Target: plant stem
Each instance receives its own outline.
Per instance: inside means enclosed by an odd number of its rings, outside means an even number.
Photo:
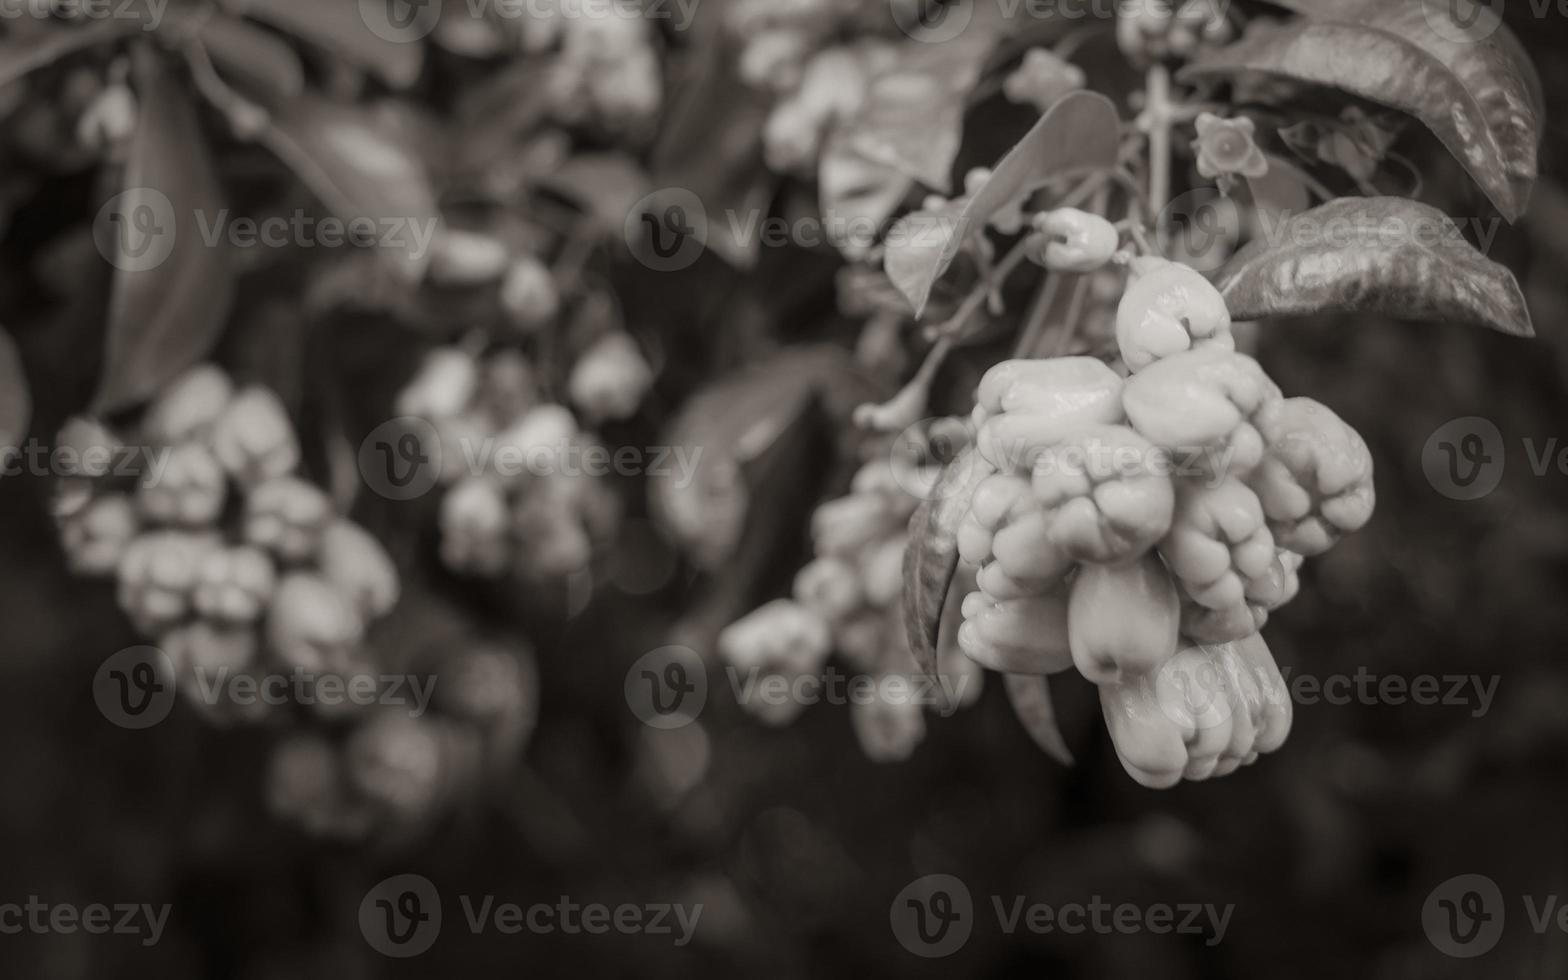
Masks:
[[[1027,358],[1035,356],[1045,331],[1049,312],[1053,305],[1063,276],[1047,272],[1036,292],[1014,351],[1014,358]]]
[[[1168,69],[1162,64],[1157,63],[1148,69],[1145,113],[1147,113],[1149,126],[1150,160],[1148,207],[1154,219],[1157,238],[1163,221],[1162,212],[1167,205],[1170,191],[1172,107],[1170,101],[1170,78]]]

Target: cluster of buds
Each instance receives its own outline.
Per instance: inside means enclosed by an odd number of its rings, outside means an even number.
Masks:
[[[910,516],[933,486],[939,467],[910,465],[896,458],[866,462],[855,476],[848,495],[825,502],[814,512],[811,529],[815,557],[796,574],[791,598],[775,600],[740,619],[721,634],[719,651],[733,667],[793,679],[820,672],[835,649],[858,674],[880,682],[889,675],[907,675],[915,668],[901,616],[902,572]],[[925,719],[919,698],[874,697],[851,702],[852,726],[866,756],[879,763],[907,759],[925,736]],[[953,648],[944,650],[938,664],[942,692],[955,694],[959,704],[934,706],[947,709],[971,705],[981,692],[981,670]],[[769,724],[786,725],[802,711],[802,704],[747,704]]]
[[[487,775],[505,772],[519,758],[537,718],[537,685],[531,653],[526,650],[482,647],[444,656],[438,672],[427,680],[433,697],[427,711],[393,710],[389,705],[355,726],[294,731],[275,746],[267,768],[265,797],[272,814],[316,837],[346,840],[409,838],[479,791]]]
[[[1354,429],[1310,398],[1285,398],[1254,360],[1235,351],[1230,319],[1221,295],[1194,270],[1158,259],[1140,259],[1116,313],[1116,335],[1126,376],[1093,357],[1008,361],[993,367],[981,382],[975,414],[977,452],[994,472],[980,480],[958,532],[959,555],[976,569],[977,591],[964,598],[959,646],[982,665],[1011,673],[1048,674],[1073,667],[1100,687],[1108,725],[1126,769],[1152,787],[1224,774],[1281,744],[1290,716],[1277,669],[1259,632],[1269,613],[1294,597],[1302,558],[1320,554],[1369,520],[1374,503],[1371,456]]]
[[[1222,45],[1232,38],[1234,31],[1228,17],[1228,2],[1221,0],[1118,0],[1116,35],[1119,48],[1125,56],[1137,65],[1171,58],[1188,59],[1204,45]]]
[[[558,579],[583,568],[613,534],[618,520],[618,503],[602,476],[586,465],[583,449],[591,444],[570,408],[544,400],[531,362],[517,349],[503,347],[479,357],[460,346],[435,349],[399,396],[396,409],[400,416],[422,418],[434,426],[441,440],[442,481],[449,486],[440,507],[441,558],[452,570],[493,578],[513,569],[532,580]],[[569,388],[583,415],[595,419],[620,419],[634,412],[651,382],[651,372],[629,336],[611,333],[592,346],[575,365]]]
[[[786,94],[799,86],[810,58],[835,36],[842,35],[862,12],[860,0],[739,0],[726,6],[724,14],[727,31],[740,45],[738,68],[741,79],[751,87]]]
[[[149,407],[125,439],[98,423],[76,419],[63,430],[57,443],[81,457],[141,461],[61,477],[55,514],[69,565],[78,575],[116,578],[118,602],[139,632],[156,643],[173,662],[181,691],[216,720],[248,720],[266,707],[213,701],[205,694],[226,677],[293,671],[341,675],[363,673],[368,659],[362,642],[367,626],[394,606],[401,590],[397,570],[383,546],[359,525],[338,514],[324,490],[297,475],[301,452],[290,420],[275,393],[262,386],[239,387],[217,366],[199,365],[175,380]]]
[[[663,72],[652,26],[640,13],[617,8],[604,16],[567,16],[547,10],[528,40],[531,44],[550,45],[559,42],[559,49],[545,82],[551,112],[560,121],[569,125],[592,123],[615,132],[645,130],[654,121],[663,99]]]
[[[432,284],[441,287],[461,289],[487,287],[496,288],[499,305],[509,327],[520,336],[531,336],[552,325],[560,313],[562,301],[554,275],[535,255],[517,254],[498,238],[484,233],[446,228],[433,242],[427,277]]]
[[[873,78],[893,65],[897,53],[891,44],[874,40],[864,40],[850,44],[825,48],[806,59],[794,84],[778,87],[779,95],[763,130],[764,156],[769,166],[779,173],[812,174],[825,137],[834,125],[851,119],[860,108],[869,90]]]

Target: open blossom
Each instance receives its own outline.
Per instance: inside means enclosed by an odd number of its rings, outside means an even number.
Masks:
[[[1255,122],[1245,117],[1223,119],[1210,113],[1201,113],[1195,121],[1197,137],[1194,145],[1198,172],[1203,177],[1209,179],[1236,175],[1254,178],[1263,177],[1268,171],[1268,161],[1254,140]]]
[[[251,485],[292,472],[299,463],[300,451],[296,435],[286,411],[275,393],[265,388],[254,385],[239,392],[213,424],[212,449],[221,464],[242,485]]]

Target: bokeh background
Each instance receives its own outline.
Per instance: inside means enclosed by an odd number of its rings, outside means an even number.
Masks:
[[[1493,704],[1300,704],[1285,748],[1228,778],[1155,793],[1133,785],[1115,761],[1090,686],[1064,677],[1055,690],[1077,766],[1066,770],[1040,753],[1013,717],[993,677],[978,707],[932,723],[912,760],[879,766],[858,750],[845,709],[818,705],[787,729],[764,728],[721,697],[694,727],[665,733],[641,725],[623,699],[624,672],[696,607],[706,587],[647,523],[638,486],[626,486],[630,527],[588,597],[483,589],[434,571],[409,577],[424,607],[531,645],[538,662],[539,719],[522,764],[419,838],[377,845],[318,842],[268,816],[259,777],[273,733],[212,727],[183,709],[151,731],[125,732],[98,713],[90,683],[104,657],[137,641],[107,588],[68,575],[48,514],[49,482],[29,476],[0,480],[0,899],[171,903],[169,928],[151,949],[117,937],[0,935],[0,974],[25,978],[242,977],[246,980],[583,974],[597,976],[881,976],[1544,977],[1568,975],[1568,932],[1530,932],[1521,896],[1568,895],[1568,672],[1562,664],[1568,632],[1568,472],[1533,473],[1526,448],[1568,445],[1568,193],[1563,190],[1563,128],[1547,125],[1541,186],[1523,222],[1503,232],[1492,255],[1519,272],[1540,334],[1530,342],[1454,326],[1326,317],[1264,327],[1258,356],[1283,389],[1327,402],[1366,437],[1376,457],[1378,512],[1371,525],[1307,568],[1300,597],[1271,620],[1266,635],[1283,669],[1297,674],[1496,677]],[[650,445],[695,389],[764,335],[783,342],[838,340],[831,253],[791,250],[740,274],[713,260],[669,276],[611,262],[628,321],[669,346],[651,410],[615,437]],[[108,277],[65,244],[101,203],[91,174],[63,172],[27,184],[0,239],[0,318],[16,337],[36,393],[32,434],[44,438],[84,401],[98,369],[95,335]],[[374,314],[307,323],[296,269],[278,267],[244,280],[222,356],[294,389],[308,419],[311,385],[339,384],[360,407],[348,427],[369,427],[430,337]],[[466,935],[452,898],[460,893],[522,903],[557,900],[703,903],[697,938],[683,949],[655,936]],[[1224,940],[1144,934],[1004,935],[987,910],[991,894],[1054,903],[1089,900],[1234,905]],[[425,874],[447,896],[448,927],[434,949],[413,961],[385,960],[365,944],[355,916],[366,888],[390,874]],[[957,875],[985,909],[967,946],[948,960],[920,960],[898,945],[889,926],[889,902],[911,880],[934,871]],[[1433,887],[1462,872],[1489,875],[1506,898],[1508,926],[1500,946],[1479,962],[1443,957],[1422,930],[1421,909]],[[1473,502],[1445,497],[1422,468],[1429,437],[1451,419],[1488,418],[1504,436],[1507,466],[1497,490]],[[1505,13],[1538,62],[1552,120],[1568,117],[1568,19],[1509,2]],[[467,58],[438,52],[409,100],[437,107],[479,74]],[[798,495],[815,500],[835,477],[801,472]],[[1438,201],[1458,179],[1439,169],[1428,188]],[[366,523],[384,526],[389,505],[372,501]],[[50,271],[74,285],[67,295],[44,287]]]

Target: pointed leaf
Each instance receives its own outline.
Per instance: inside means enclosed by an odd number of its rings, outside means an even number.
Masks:
[[[16,345],[8,333],[0,328],[0,456],[5,455],[12,448],[20,446],[27,435],[31,414],[31,399],[27,381]]]
[[[1037,745],[1051,757],[1065,766],[1073,766],[1074,759],[1060,730],[1047,676],[1010,673],[1005,673],[1004,684],[1009,699],[1020,722]]]
[[[203,228],[218,221],[224,206],[223,192],[188,96],[166,73],[157,54],[142,46],[135,50],[133,78],[142,108],[124,172],[125,191],[100,211],[94,232],[102,252],[114,256],[115,271],[110,294],[103,370],[93,408],[99,413],[111,413],[140,403],[189,366],[205,357],[216,343],[231,307],[234,270],[223,238],[207,242]]]
[[[289,103],[275,115],[260,140],[287,164],[330,210],[347,223],[368,219],[376,224],[378,251],[390,251],[395,266],[412,279],[420,278],[429,258],[429,244],[441,221],[426,167],[404,133],[374,123],[366,111],[305,95]]]
[[[1504,216],[1513,221],[1523,212],[1534,173],[1533,148],[1525,160],[1505,156],[1485,109],[1460,76],[1437,55],[1394,31],[1410,25],[1391,21],[1386,31],[1368,21],[1356,23],[1305,21],[1282,23],[1255,20],[1238,43],[1203,54],[1181,72],[1184,79],[1255,72],[1332,87],[1407,113],[1422,121],[1457,158]],[[1494,116],[1504,98],[1488,94]],[[1519,127],[1511,112],[1508,130],[1516,139]],[[1510,150],[1517,156],[1519,149],[1510,142]],[[1527,105],[1517,107],[1531,117]]]
[[[1519,336],[1534,335],[1524,297],[1511,271],[1488,259],[1465,239],[1451,218],[1433,207],[1401,198],[1342,198],[1281,221],[1264,221],[1263,235],[1236,253],[1217,279],[1233,318],[1243,320],[1334,311],[1369,311],[1404,319],[1468,322]]]
[[[947,465],[931,494],[912,515],[909,526],[910,538],[905,551],[903,569],[903,599],[904,621],[910,649],[921,670],[932,677],[937,674],[937,652],[942,613],[959,561],[956,535],[959,522],[967,511],[978,483],[995,470],[969,446]]]
[[[992,176],[977,194],[967,200],[956,218],[909,227],[917,232],[908,246],[889,235],[888,257],[903,271],[895,280],[919,316],[923,312],[934,284],[951,263],[968,235],[984,229],[987,220],[1005,205],[1054,178],[1113,168],[1117,162],[1120,120],[1113,103],[1102,94],[1076,90],[1055,103],[1013,149],[993,168]],[[941,248],[932,248],[930,235],[941,235]],[[895,252],[908,248],[912,254],[894,257]]]
[[[238,13],[254,18],[316,45],[364,70],[374,73],[394,88],[407,88],[417,80],[423,67],[424,53],[423,36],[428,33],[426,18],[438,15],[440,5],[409,3],[422,16],[405,30],[377,15],[371,23],[366,12],[392,4],[364,3],[357,0],[230,0],[226,6]]]
[[[276,34],[243,20],[218,14],[200,19],[197,34],[219,72],[243,91],[270,104],[296,97],[305,89],[305,71],[299,56],[292,47]]]

